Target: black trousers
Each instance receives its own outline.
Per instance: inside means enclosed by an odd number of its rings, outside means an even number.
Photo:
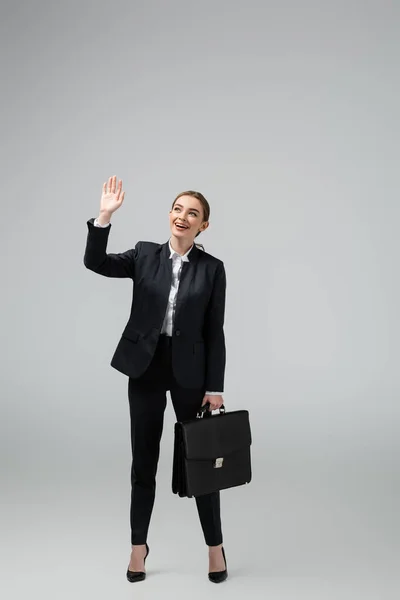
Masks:
[[[157,468],[166,402],[166,390],[170,391],[172,401],[177,421],[195,418],[205,394],[204,388],[183,388],[178,385],[172,373],[171,356],[172,337],[160,334],[158,345],[150,366],[140,378],[129,378],[128,391],[131,425],[132,469],[131,467],[131,505],[130,509],[131,543],[137,545],[146,544],[148,531],[155,498]],[[215,546],[222,543],[220,508],[220,492],[215,492],[195,498],[205,541],[208,546]]]

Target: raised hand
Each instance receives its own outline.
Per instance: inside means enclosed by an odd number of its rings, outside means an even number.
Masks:
[[[100,213],[109,217],[122,205],[124,198],[125,193],[122,189],[122,180],[120,179],[117,186],[117,180],[116,176],[111,176],[113,177],[109,177],[108,181],[104,182],[100,204]]]

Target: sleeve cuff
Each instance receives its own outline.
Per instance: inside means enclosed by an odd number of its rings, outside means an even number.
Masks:
[[[102,225],[98,222],[97,218],[95,218],[94,222],[94,226],[99,227],[100,227],[104,228],[109,226],[110,224],[110,222],[106,224]]]

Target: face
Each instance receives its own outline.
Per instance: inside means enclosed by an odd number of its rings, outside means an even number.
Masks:
[[[203,208],[201,203],[198,199],[191,196],[181,196],[176,201],[172,210],[170,210],[169,215],[171,234],[177,238],[183,238],[188,244],[193,242],[196,235],[199,231],[204,231],[208,226],[208,222],[203,222]],[[180,228],[176,226],[181,223],[185,226],[185,228]]]

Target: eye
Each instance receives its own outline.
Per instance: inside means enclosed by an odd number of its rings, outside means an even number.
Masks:
[[[190,213],[188,214],[194,215],[196,217],[198,216],[196,212],[194,211],[190,211]],[[174,211],[180,211],[180,208],[176,206],[175,208],[174,206]]]

